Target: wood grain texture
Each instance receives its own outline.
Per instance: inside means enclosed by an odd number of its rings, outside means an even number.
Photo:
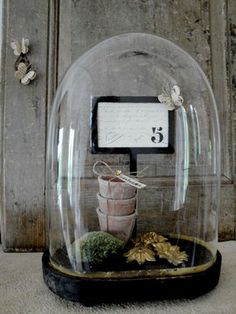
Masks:
[[[180,2],[176,0],[159,1],[155,0],[148,0],[144,1],[138,0],[96,0],[94,1],[88,0],[61,1],[60,6],[60,40],[61,44],[59,47],[59,79],[69,64],[94,45],[107,38],[118,34],[130,32],[145,32],[159,35],[172,41],[179,45],[191,54],[201,65],[210,78],[211,72],[209,21],[209,1],[205,1],[185,0]]]
[[[228,77],[230,92],[231,113],[232,115],[232,135],[233,145],[234,167],[234,171],[233,169],[234,177],[234,182],[236,182],[236,126],[236,2],[232,0],[229,0],[227,9],[228,17],[227,22],[228,20],[228,29],[227,27],[228,35],[228,52],[227,56],[228,64]]]
[[[4,140],[3,161],[3,206],[2,235],[3,247],[5,251],[16,250],[40,250],[45,247],[45,202],[44,198],[45,190],[45,139],[46,129],[45,120],[47,89],[46,79],[47,63],[48,18],[49,10],[48,1],[27,1],[22,0],[18,1],[4,1],[4,13],[6,21],[4,28],[6,39],[4,73],[4,113],[3,136]],[[30,50],[29,59],[37,73],[37,79],[28,86],[21,85],[14,77],[14,64],[16,60],[10,45],[11,40],[21,40],[22,37],[28,37],[30,41]]]
[[[191,54],[198,62],[208,77],[215,91],[222,129],[222,155],[223,159],[222,194],[220,217],[220,239],[230,239],[235,237],[234,230],[235,208],[235,192],[232,180],[234,176],[233,169],[232,140],[232,118],[228,92],[227,61],[227,1],[202,0],[194,1],[177,1],[173,0],[163,1],[150,0],[144,1],[121,1],[99,0],[93,1],[77,0],[67,2],[61,2],[60,11],[60,40],[62,44],[59,48],[59,80],[69,64],[97,43],[107,38],[121,33],[132,32],[145,32],[155,34],[171,40]],[[170,169],[171,160],[163,158],[162,165],[165,169]],[[145,164],[145,156],[140,156],[140,160]]]
[[[228,78],[230,97],[231,111],[230,109],[232,126],[231,132],[232,140],[232,146],[233,168],[233,180],[235,188],[234,189],[234,197],[236,197],[236,2],[233,0],[229,0],[225,3],[227,3],[227,30],[228,46],[227,61]],[[236,238],[236,201],[234,201],[234,238]]]
[[[3,146],[4,138],[3,134],[4,116],[4,87],[3,89],[4,83],[4,73],[5,59],[6,53],[5,55],[6,39],[5,33],[2,26],[6,24],[6,17],[3,13],[3,7],[1,8],[2,18],[1,33],[1,37],[2,43],[1,41],[0,60],[0,79],[1,77],[0,84],[0,104],[1,102],[0,109],[0,176],[1,180],[0,195],[0,231],[2,234],[2,228],[4,220],[3,209],[3,192],[4,188],[3,179]]]
[[[47,88],[47,114],[46,112],[47,118],[47,125],[48,125],[53,98],[58,84],[58,58],[59,44],[58,40],[59,24],[59,4],[60,0],[49,0],[49,8],[48,31],[48,52],[47,59],[48,63],[47,72],[48,83]]]
[[[212,81],[213,89],[218,108],[221,132],[222,138],[221,137],[222,149],[222,173],[231,180],[233,179],[233,170],[232,137],[232,127],[231,104],[229,100],[229,95],[227,71],[227,55],[228,51],[227,38],[227,10],[225,1],[211,1],[210,10],[210,14],[211,46],[212,70]]]
[[[220,216],[220,240],[235,239],[236,213],[235,188],[236,170],[236,78],[235,74],[236,64],[236,4],[234,0],[168,0],[164,1],[152,0],[78,0],[62,1],[13,0],[4,2],[4,31],[1,64],[1,130],[2,148],[0,153],[1,159],[1,205],[1,226],[3,246],[6,251],[19,250],[43,250],[47,239],[45,219],[45,147],[48,121],[51,104],[57,83],[62,77],[64,72],[72,62],[97,43],[107,38],[118,34],[130,32],[145,32],[155,34],[171,40],[191,54],[200,64],[213,86],[217,100],[222,128],[223,158],[222,197]],[[29,37],[32,49],[29,58],[38,73],[37,79],[29,86],[22,86],[14,77],[14,63],[16,59],[10,47],[11,40],[15,39],[20,40],[24,35]],[[171,166],[163,157],[163,166]],[[140,157],[144,165],[146,157]],[[90,169],[94,160],[91,159]]]
[[[171,40],[179,45],[186,50],[198,60],[210,79],[212,75],[211,70],[211,52],[209,36],[209,1],[182,1],[181,6],[179,1],[168,0],[164,2],[155,0],[139,1],[127,0],[129,1],[117,1],[103,0],[89,1],[81,0],[77,1],[60,2],[60,9],[59,32],[59,46],[58,69],[59,81],[69,64],[90,48],[99,42],[105,39],[118,34],[130,32],[143,32],[155,34]],[[169,155],[168,157],[164,155],[154,156],[139,156],[139,167],[142,169],[147,162],[147,157],[150,166],[149,171],[150,175],[164,175],[160,171],[172,174],[175,170],[174,159]],[[94,156],[88,156],[88,171],[94,161]],[[157,162],[158,157],[159,169],[155,169]]]

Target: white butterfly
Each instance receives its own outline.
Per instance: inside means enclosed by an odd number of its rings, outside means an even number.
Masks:
[[[34,80],[36,76],[36,72],[33,70],[29,70],[30,68],[26,63],[22,62],[20,62],[17,67],[17,69],[15,73],[15,77],[20,80],[20,81],[23,85],[27,85],[31,82],[30,81]]]
[[[183,104],[183,99],[180,95],[180,88],[176,85],[175,84],[172,88],[168,87],[167,88],[163,88],[163,92],[162,94],[158,96],[158,98],[160,102],[166,104],[168,110],[171,111],[178,108],[179,107]]]
[[[21,43],[17,41],[12,41],[11,44],[11,48],[13,49],[14,53],[16,56],[20,56],[22,54],[27,54],[29,50],[29,39],[27,38],[22,38],[22,39]]]

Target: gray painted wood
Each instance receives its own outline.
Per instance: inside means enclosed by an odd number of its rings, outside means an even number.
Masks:
[[[2,206],[1,225],[3,246],[5,250],[42,250],[46,244],[45,203],[45,156],[46,126],[50,112],[50,108],[56,85],[71,62],[100,41],[111,36],[127,32],[145,32],[159,35],[173,41],[190,53],[199,63],[212,83],[216,96],[220,114],[223,138],[223,158],[222,199],[220,215],[220,240],[235,238],[235,188],[233,182],[236,176],[236,78],[235,74],[236,62],[236,4],[234,0],[221,1],[209,0],[169,0],[165,1],[149,0],[144,1],[138,0],[81,0],[61,1],[13,0],[4,2],[4,36],[2,58],[1,118],[2,124],[1,130],[3,139],[1,172],[2,182]],[[12,39],[21,39],[22,35],[30,38],[32,50],[29,57],[38,74],[37,79],[29,86],[21,86],[14,77],[14,63],[16,59],[12,52],[9,44]]]
[[[49,0],[49,9],[48,32],[48,53],[47,58],[48,62],[47,73],[48,82],[47,89],[47,125],[50,114],[51,106],[56,89],[58,82],[58,77],[57,73],[58,65],[58,53],[59,49],[58,44],[59,19],[59,0]]]
[[[123,33],[132,32],[144,32],[156,34],[171,40],[179,45],[189,52],[201,65],[210,78],[211,76],[211,64],[209,38],[209,1],[201,1],[189,0],[180,2],[175,0],[159,1],[155,0],[137,1],[129,0],[125,1],[121,0],[96,0],[94,1],[88,0],[61,1],[60,6],[60,23],[59,70],[59,80],[62,74],[71,62],[97,43],[111,36]]]
[[[227,75],[227,61],[226,57],[228,52],[227,47],[227,36],[226,5],[225,1],[211,1],[210,11],[211,45],[212,69],[212,84],[218,108],[222,139],[221,137],[222,147],[222,174],[231,180],[233,179],[233,166],[232,143],[232,132],[231,128],[232,124],[231,109],[231,104],[229,100],[229,95]]]
[[[46,127],[45,122],[47,94],[47,59],[48,49],[47,45],[48,33],[48,22],[49,6],[47,0],[39,1],[35,0],[29,1],[4,1],[4,12],[6,23],[4,27],[6,41],[5,50],[3,75],[4,79],[4,112],[3,135],[4,140],[3,151],[3,202],[2,235],[3,247],[5,251],[14,250],[42,250],[45,246],[45,202],[44,198],[45,190],[45,141]],[[16,59],[10,46],[11,40],[21,40],[22,37],[28,37],[30,41],[30,50],[29,59],[37,73],[37,79],[28,86],[21,85],[14,77],[14,64]]]
[[[230,108],[231,118],[231,129],[232,149],[231,154],[233,158],[233,180],[235,187],[233,192],[234,194],[234,238],[236,238],[236,2],[233,0],[229,0],[227,3],[227,33],[228,37],[227,48],[226,46],[228,52],[227,57],[227,72],[228,76],[227,76],[229,88],[231,109]]]
[[[220,216],[220,239],[234,239],[235,193],[233,183],[232,132],[232,116],[230,112],[230,105],[228,91],[226,60],[227,54],[227,15],[226,1],[180,1],[158,1],[154,0],[140,1],[117,1],[103,0],[89,1],[81,0],[79,1],[61,2],[60,11],[60,38],[58,71],[60,80],[63,73],[71,62],[97,43],[111,36],[126,32],[146,32],[156,34],[171,40],[190,53],[199,63],[208,77],[214,89],[220,116],[220,121],[222,128],[222,167],[222,196]],[[164,158],[161,165],[165,168],[170,169],[171,160]],[[145,156],[140,156],[140,160],[145,164]]]
[[[5,39],[6,41],[6,39],[3,33],[4,32],[3,27],[6,23],[6,18],[2,11],[3,7],[1,9],[2,16],[1,14],[2,19],[1,22],[2,23],[1,28],[1,37],[2,43],[1,41],[0,61],[0,79],[1,77],[0,84],[0,99],[1,103],[0,110],[0,161],[1,159],[0,166],[0,176],[1,180],[0,197],[0,231],[3,224],[4,219],[3,210],[3,185],[4,187],[3,180],[3,132],[4,112],[4,87],[3,89],[4,81],[4,74],[3,76],[5,62],[5,58],[4,47],[6,47]]]

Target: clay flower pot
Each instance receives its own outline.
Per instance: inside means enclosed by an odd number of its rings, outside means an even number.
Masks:
[[[117,177],[107,176],[100,176],[98,177],[99,187],[99,191],[102,197],[109,198],[116,200],[123,199],[129,199],[134,197],[136,193],[136,188],[121,180]]]
[[[107,215],[101,212],[101,211],[98,207],[97,209],[97,213],[99,221],[101,231],[104,231],[109,233],[126,243],[130,238],[132,234],[135,225],[136,217],[137,216],[136,212],[130,215],[123,216],[119,216]]]
[[[110,198],[103,197],[102,195],[98,193],[97,195],[99,206],[100,209],[103,214],[118,216],[123,216],[129,215],[134,213],[135,209],[136,201],[136,197],[129,198],[125,200],[114,200]]]
[[[97,196],[99,204],[99,207],[102,213],[109,215],[120,216],[124,215],[125,216],[134,213],[135,209],[136,201],[136,197],[130,198],[131,199],[118,200],[114,199],[106,198],[102,196],[98,193]]]

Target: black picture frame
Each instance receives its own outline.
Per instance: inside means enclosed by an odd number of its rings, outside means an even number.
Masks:
[[[101,96],[99,97],[92,97],[92,103],[91,126],[91,150],[92,154],[128,154],[131,156],[135,156],[138,154],[174,154],[174,145],[175,115],[175,111],[169,111],[168,120],[169,118],[169,141],[167,147],[134,147],[130,148],[126,147],[114,147],[110,148],[104,147],[98,147],[98,123],[97,119],[98,103],[103,102],[115,102],[122,103],[120,102],[141,103],[160,103],[158,97],[150,96]]]

